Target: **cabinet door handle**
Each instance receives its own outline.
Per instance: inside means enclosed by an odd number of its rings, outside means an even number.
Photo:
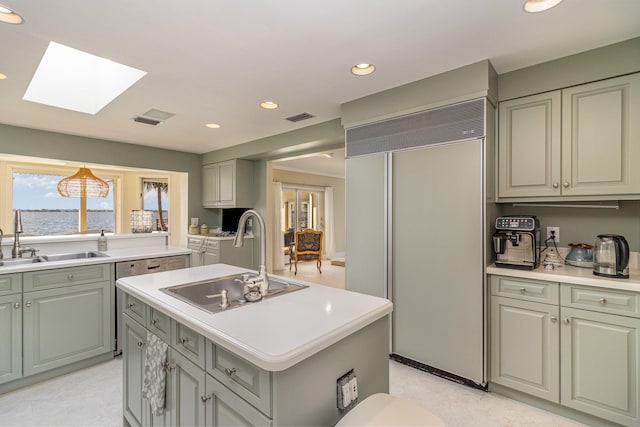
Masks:
[[[559,184],[558,182],[554,182],[552,185],[553,188],[555,189],[559,188]]]
[[[566,180],[563,184],[564,189],[565,188],[568,188],[570,185],[571,184],[567,181]]]
[[[526,290],[524,287],[520,287],[522,288],[519,288],[520,293],[523,294],[527,291]]]
[[[225,370],[225,374],[229,377],[230,377],[236,373],[236,368],[230,368],[232,369],[226,368]]]
[[[31,308],[32,302],[33,301],[28,301],[25,303],[25,307],[29,308],[30,306]]]
[[[207,401],[213,398],[212,397],[210,394],[205,395],[201,396],[201,401],[206,404]]]
[[[72,281],[74,279],[74,275],[73,274],[69,274],[67,277],[69,281]]]
[[[568,318],[564,318],[563,321],[565,324],[569,324],[570,323],[570,319]]]
[[[598,301],[601,302],[599,303],[603,305],[607,303],[607,302],[606,298],[602,298]]]
[[[158,319],[153,319],[151,323],[153,324],[151,325],[157,326],[158,322],[159,323]]]
[[[170,372],[171,371],[172,371],[176,368],[176,364],[174,363],[171,364],[167,362],[163,364],[162,365],[163,369]]]
[[[186,345],[189,341],[189,338],[185,337],[181,337],[183,338],[180,338],[180,341],[182,345]]]
[[[558,320],[556,316],[551,316],[550,318],[551,322],[555,322],[554,323],[558,321],[556,320]]]
[[[141,341],[138,341],[137,344],[138,347],[141,348],[145,345],[145,342]]]
[[[19,302],[15,302],[14,304],[14,308],[17,309],[19,309],[21,307],[21,303]]]
[[[127,307],[130,309],[133,309],[135,306],[135,304],[133,303],[128,303]]]

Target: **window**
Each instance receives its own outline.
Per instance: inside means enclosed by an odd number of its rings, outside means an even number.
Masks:
[[[13,209],[20,209],[22,213],[22,222],[25,235],[52,235],[99,232],[103,229],[107,231],[115,231],[114,190],[114,179],[110,177],[101,177],[109,184],[110,190],[107,198],[87,198],[86,204],[87,208],[85,221],[87,230],[80,230],[80,198],[63,197],[58,194],[57,185],[59,181],[75,171],[65,174],[42,173],[22,171],[13,171],[12,176],[13,182],[12,189],[13,199],[12,203]]]
[[[151,210],[154,212],[152,229],[159,231],[168,231],[168,220],[169,216],[168,207],[168,194],[169,188],[167,179],[148,179],[146,178],[142,180],[142,186],[143,210]]]

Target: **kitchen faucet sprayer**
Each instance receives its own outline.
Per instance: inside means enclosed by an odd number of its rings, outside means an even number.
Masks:
[[[2,244],[2,240],[4,236],[3,230],[0,227],[0,259],[3,259]]]
[[[258,276],[250,279],[249,282],[260,287],[260,293],[264,296],[268,293],[269,285],[266,269],[266,228],[264,220],[258,212],[252,209],[249,209],[242,214],[239,220],[237,232],[233,243],[235,247],[242,247],[244,243],[244,238],[246,223],[249,216],[254,216],[258,222],[260,230],[260,262]]]

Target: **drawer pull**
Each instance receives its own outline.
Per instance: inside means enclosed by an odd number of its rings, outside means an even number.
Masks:
[[[141,348],[145,345],[145,342],[141,341],[138,341],[137,344],[138,347]]]
[[[568,318],[564,318],[563,321],[565,324],[569,324],[570,323],[570,319]]]
[[[568,188],[570,185],[571,184],[567,181],[566,180],[563,184],[564,189],[565,188]]]
[[[25,307],[29,308],[30,306],[31,308],[32,302],[33,301],[28,301],[25,303]]]
[[[135,306],[135,304],[133,303],[128,303],[128,305],[127,305],[130,310],[132,310]]]
[[[607,302],[606,298],[602,298],[598,301],[601,302],[599,303],[603,305],[607,303]]]
[[[14,304],[14,308],[17,309],[19,309],[21,307],[21,303],[19,302],[15,302]]]
[[[554,323],[558,321],[556,320],[558,320],[556,316],[551,316],[550,318],[551,322],[555,322]]]
[[[526,290],[524,287],[520,287],[522,288],[519,288],[520,293],[523,294],[527,291]]]
[[[236,368],[230,368],[232,369],[226,368],[225,370],[225,374],[229,377],[230,377],[236,373]]]
[[[183,338],[180,338],[180,341],[182,345],[185,345],[190,341],[189,338],[185,337],[181,337]]]
[[[73,274],[69,274],[67,277],[69,281],[72,281],[74,279],[74,275]]]
[[[157,326],[159,322],[158,319],[153,319],[151,323],[152,323],[153,326]]]
[[[559,184],[558,182],[554,182],[553,185],[552,185],[554,189],[555,189],[559,188]]]
[[[205,403],[209,400],[213,398],[212,397],[210,394],[205,395],[201,396],[201,400],[204,404]]]

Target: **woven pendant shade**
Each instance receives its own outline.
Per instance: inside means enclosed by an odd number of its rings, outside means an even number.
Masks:
[[[57,186],[59,194],[64,197],[93,197],[106,198],[109,192],[109,186],[105,181],[97,177],[87,168],[82,167],[73,175],[65,178],[60,181]]]

